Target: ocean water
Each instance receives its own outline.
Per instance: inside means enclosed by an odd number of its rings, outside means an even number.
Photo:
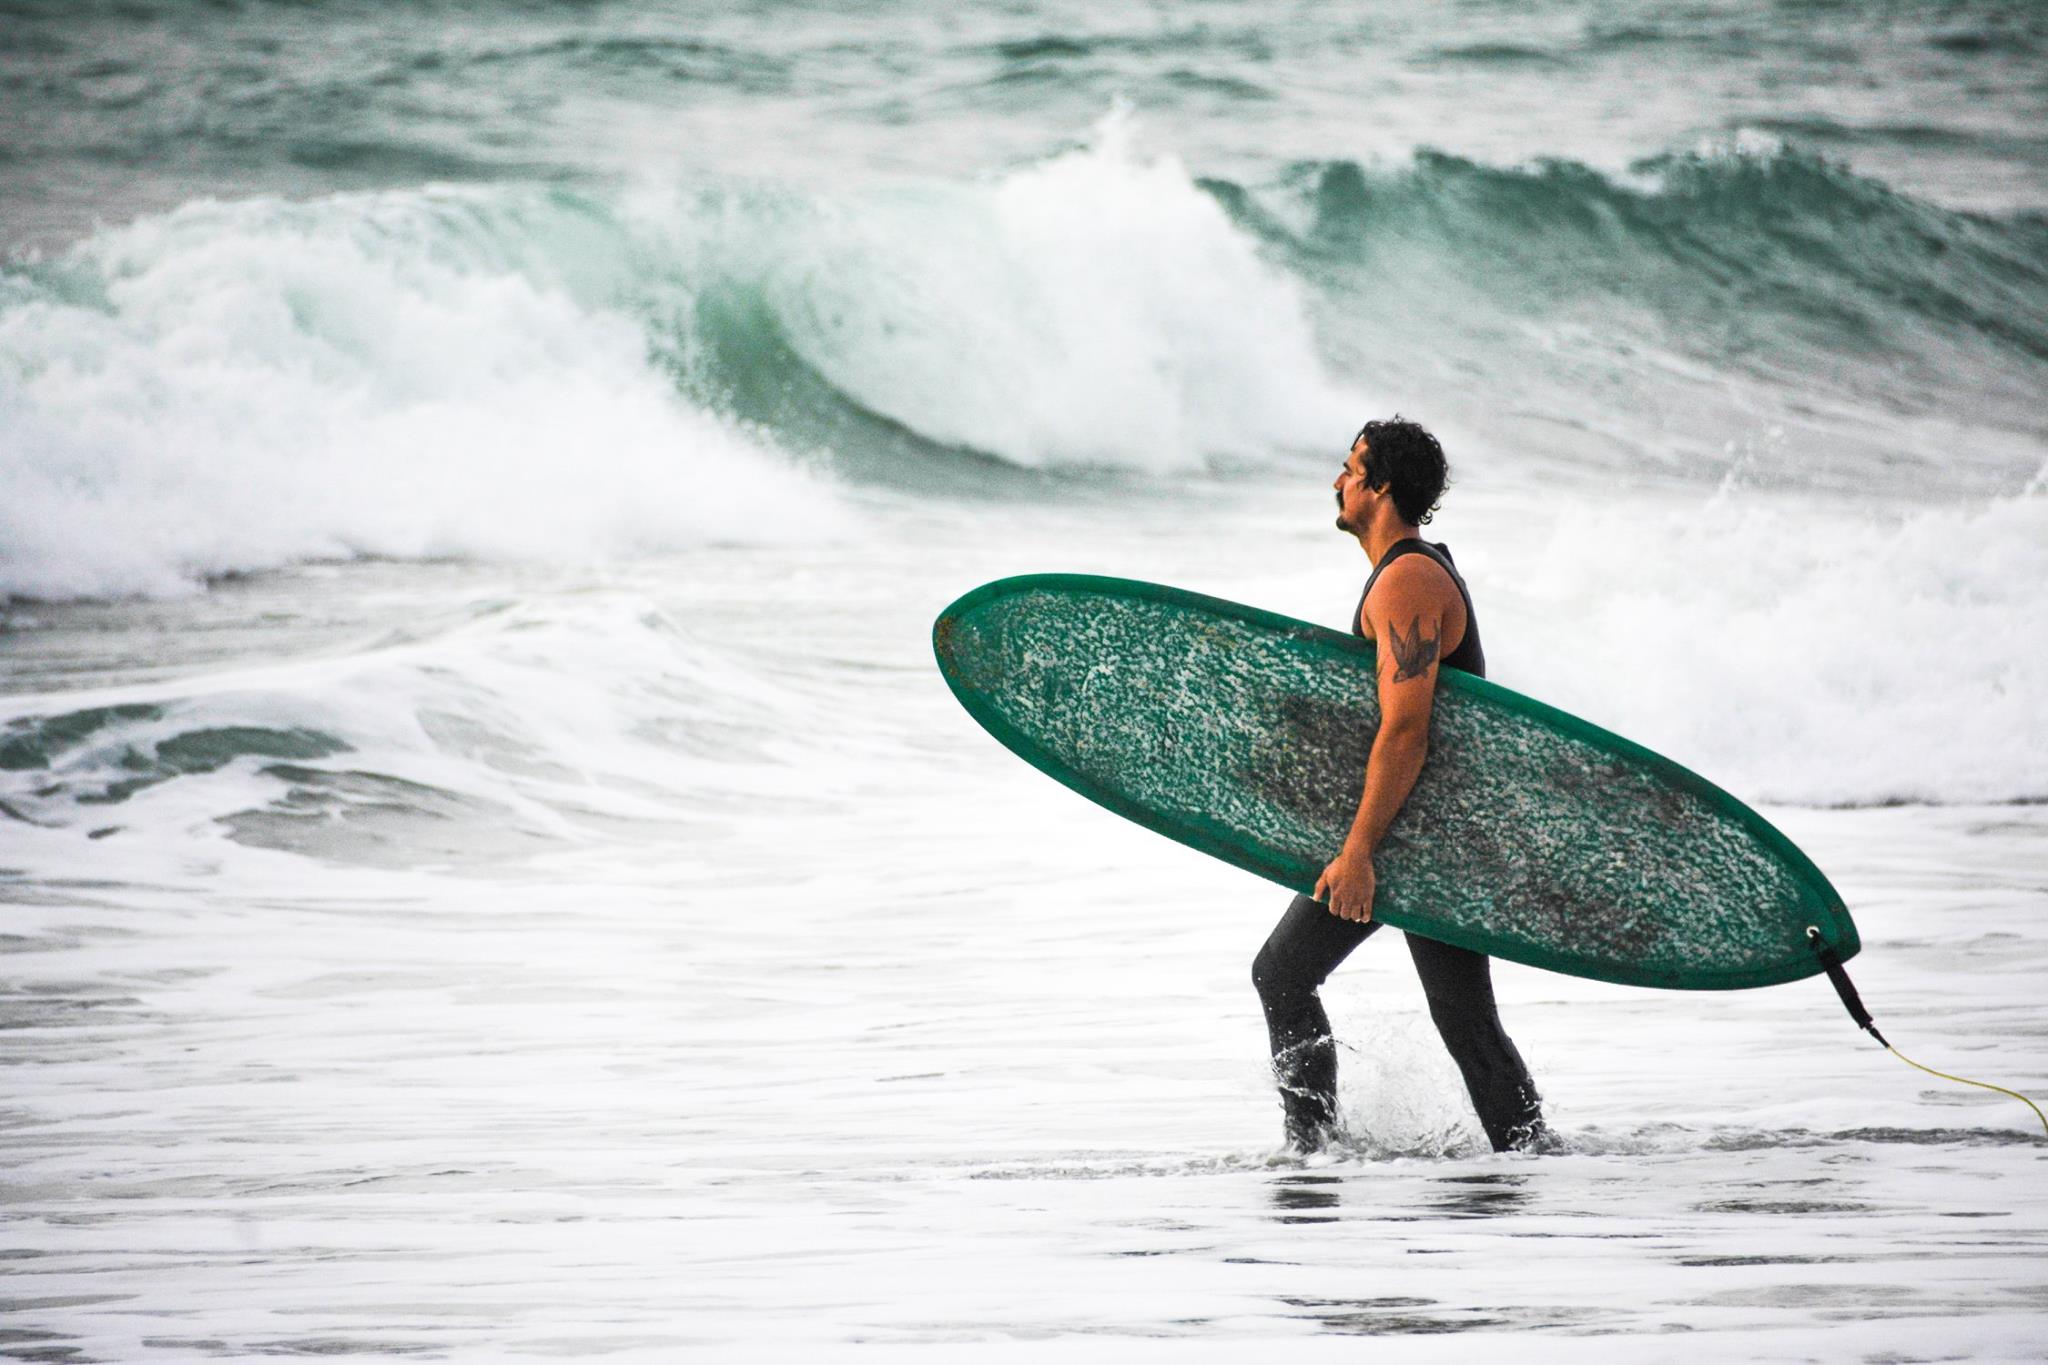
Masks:
[[[1764,809],[1836,881],[1863,929],[1855,976],[1890,1039],[1928,1065],[2048,1093],[2048,21],[2033,3],[1468,4],[868,7],[0,2],[0,1058],[0,1357],[114,1362],[324,1354],[450,1359],[1188,1358],[1392,1351],[1397,1359],[2018,1360],[2048,1355],[2048,1141],[2021,1104],[1906,1069],[1856,1032],[1822,982],[1710,997],[1633,990],[1497,964],[1504,1018],[1537,1074],[1562,1151],[1488,1153],[1391,930],[1332,979],[1350,1141],[1308,1162],[1284,1155],[1248,966],[1286,894],[1110,818],[1013,760],[957,710],[930,662],[929,621],[959,591],[1001,574],[1057,569],[1151,578],[1337,624],[1367,567],[1329,523],[1328,481],[1360,421],[1399,409],[1443,436],[1456,480],[1434,526],[1472,582],[1496,678],[1666,752]]]

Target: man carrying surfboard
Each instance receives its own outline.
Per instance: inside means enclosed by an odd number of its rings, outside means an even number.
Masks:
[[[1376,885],[1374,852],[1401,809],[1427,760],[1430,719],[1440,666],[1485,675],[1484,657],[1470,595],[1446,548],[1419,537],[1442,495],[1449,471],[1440,444],[1422,426],[1397,417],[1364,425],[1334,482],[1338,529],[1355,537],[1374,566],[1352,621],[1352,632],[1376,643],[1380,725],[1371,747],[1360,803],[1343,847],[1323,871],[1311,896],[1296,896],[1255,959],[1253,975],[1266,1015],[1290,1147],[1303,1151],[1319,1150],[1334,1136],[1338,1122],[1336,1045],[1318,991],[1331,972],[1379,926],[1371,919]],[[1494,1150],[1526,1148],[1544,1135],[1540,1101],[1523,1060],[1499,1022],[1486,955],[1408,933],[1406,939],[1435,1025],[1461,1074]]]

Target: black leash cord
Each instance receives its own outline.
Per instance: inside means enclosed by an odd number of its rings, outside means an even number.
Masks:
[[[1891,1046],[1875,1026],[1871,1015],[1863,1004],[1837,953],[1826,941],[1817,927],[1809,925],[1806,930],[1807,937],[1831,983],[1854,1022],[1886,1048]]]

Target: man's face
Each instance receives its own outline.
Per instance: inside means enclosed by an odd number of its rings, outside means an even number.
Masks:
[[[1335,526],[1348,533],[1357,534],[1369,524],[1368,509],[1370,500],[1376,493],[1368,486],[1364,471],[1368,442],[1362,435],[1353,446],[1332,486],[1335,492],[1338,510]]]

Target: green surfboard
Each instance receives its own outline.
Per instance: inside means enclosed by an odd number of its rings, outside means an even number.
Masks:
[[[1806,931],[1812,925],[1844,961],[1861,947],[1853,921],[1828,880],[1785,836],[1740,801],[1678,764],[1578,718],[1468,673],[1441,670],[1425,770],[1378,851],[1375,918],[1424,936],[1542,968],[1623,984],[1686,989],[1739,989],[1788,982],[1823,970]],[[1347,634],[1208,596],[1126,579],[1054,574],[1003,579],[968,592],[938,616],[933,646],[946,681],[970,715],[1021,758],[1095,802],[1148,828],[1299,892],[1308,893],[1351,826],[1378,717],[1373,646]]]

